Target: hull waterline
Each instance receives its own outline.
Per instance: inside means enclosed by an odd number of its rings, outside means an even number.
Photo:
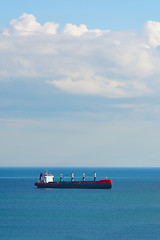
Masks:
[[[107,179],[109,180],[104,180],[93,182],[95,181],[85,182],[75,182],[77,181],[71,182],[58,182],[42,183],[35,183],[35,187],[36,186],[39,188],[68,188],[85,189],[111,189],[112,187],[112,179]]]

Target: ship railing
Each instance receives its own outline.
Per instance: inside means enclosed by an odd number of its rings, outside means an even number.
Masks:
[[[94,177],[92,176],[86,176],[85,179],[85,181],[94,181]],[[71,177],[69,176],[63,176],[62,181],[71,181]],[[83,181],[83,180],[82,176],[75,176],[74,179],[74,181]],[[103,178],[103,180],[107,178],[104,177],[96,177],[96,181],[102,180]],[[60,177],[54,177],[54,180],[52,181],[56,182],[60,181]]]
[[[44,180],[39,180],[39,183],[44,183]]]

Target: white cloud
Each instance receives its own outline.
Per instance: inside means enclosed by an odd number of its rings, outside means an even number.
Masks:
[[[104,31],[99,29],[88,30],[87,26],[85,24],[81,24],[79,27],[75,25],[73,25],[69,23],[69,24],[66,25],[63,31],[65,33],[69,34],[73,36],[81,36],[86,33],[94,33],[98,35],[99,37],[102,33],[106,32],[109,32],[109,30]]]
[[[3,34],[6,35],[10,36],[13,34],[23,36],[31,35],[36,33],[43,34],[41,33],[52,34],[56,34],[57,29],[59,25],[52,22],[48,22],[43,25],[37,22],[35,16],[31,14],[27,14],[25,12],[22,16],[17,19],[13,19],[9,24],[7,28],[3,31]]]
[[[93,76],[93,78],[89,79],[85,79],[77,80],[75,81],[70,78],[62,80],[55,80],[48,83],[52,84],[64,91],[76,94],[98,95],[100,96],[112,98],[119,98],[126,97],[128,98],[135,97],[151,93],[151,90],[145,86],[145,84],[134,81],[125,83],[115,80],[111,79],[107,79],[103,77],[97,76]]]
[[[67,24],[64,30],[64,33],[66,33],[70,34],[74,36],[80,36],[85,33],[89,31],[88,30],[86,26],[86,25],[83,24],[78,27],[78,26],[70,24]]]
[[[112,98],[124,98],[141,96],[145,96],[149,94],[159,94],[160,86],[159,88],[160,71],[159,67],[160,61],[159,49],[160,41],[160,22],[147,21],[141,33],[130,31],[112,32],[114,31],[96,29],[90,30],[83,24],[79,26],[67,24],[62,32],[57,33],[58,24],[51,22],[41,25],[32,14],[24,14],[17,19],[12,20],[4,30],[0,36],[0,79],[4,81],[5,78],[34,79],[44,79],[45,83],[49,83],[63,91],[74,94],[78,94],[95,95]]]
[[[148,36],[150,46],[155,47],[156,47],[160,45],[160,22],[152,21],[147,21],[145,25],[144,26],[144,33],[145,31],[147,38]]]

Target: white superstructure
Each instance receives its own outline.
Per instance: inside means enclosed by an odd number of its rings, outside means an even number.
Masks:
[[[41,172],[39,181],[42,183],[46,183],[53,182],[53,180],[54,176],[52,174],[48,174],[47,170],[45,174],[42,174]]]

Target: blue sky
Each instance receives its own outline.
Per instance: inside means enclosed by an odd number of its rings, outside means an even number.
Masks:
[[[159,159],[160,155],[159,147],[160,133],[160,107],[159,103],[160,81],[160,72],[159,68],[160,56],[159,52],[160,40],[160,21],[158,9],[159,1],[151,1],[89,1],[48,1],[6,1],[1,3],[0,30],[0,146],[1,150],[0,161],[0,166],[57,166],[68,167],[72,166],[111,167],[160,167]]]
[[[139,0],[132,1],[124,0],[116,0],[112,1],[106,0],[80,0],[82,1],[74,0],[67,0],[69,1],[61,0],[47,0],[45,1],[41,0],[27,1],[15,0],[13,1],[7,0],[1,2],[1,27],[5,27],[11,19],[20,17],[24,12],[33,14],[37,17],[38,21],[42,24],[48,21],[52,21],[60,23],[64,27],[66,23],[70,23],[78,25],[84,23],[90,28],[97,28],[104,29],[108,28],[114,30],[120,30],[137,29],[139,30],[146,21],[150,20],[159,21],[159,6],[160,4],[158,0]]]

